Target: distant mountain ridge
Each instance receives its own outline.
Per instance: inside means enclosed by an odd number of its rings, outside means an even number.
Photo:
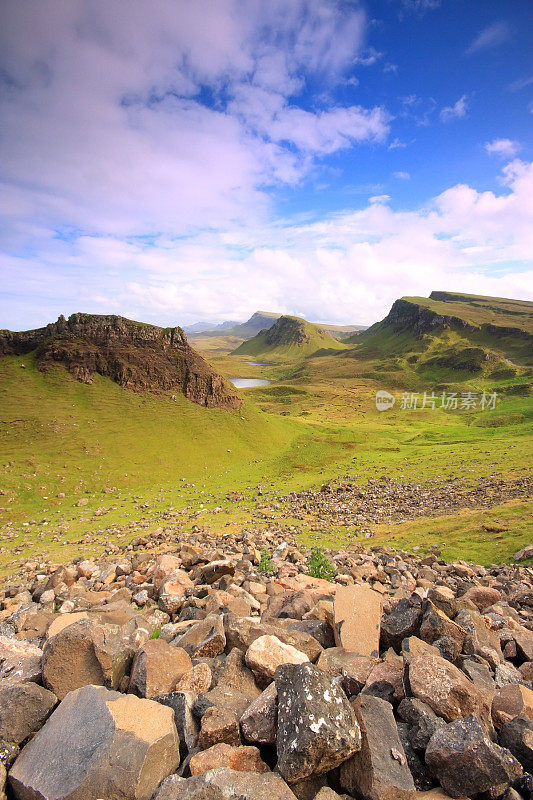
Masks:
[[[242,343],[232,354],[239,355],[258,355],[268,354],[272,355],[286,353],[290,351],[296,352],[301,356],[309,355],[321,349],[340,349],[342,345],[324,329],[301,318],[283,315],[270,328],[261,330],[256,336]]]
[[[233,409],[241,405],[239,396],[223,377],[217,374],[189,344],[183,330],[179,327],[162,328],[113,315],[95,315],[76,313],[67,319],[63,316],[43,328],[21,332],[0,331],[0,356],[28,354],[34,350],[40,371],[46,371],[58,363],[63,364],[76,379],[84,383],[91,383],[95,373],[110,378],[124,388],[140,391],[162,392],[167,391],[181,392],[190,401],[211,408]]]
[[[281,316],[289,316],[273,312],[257,311],[246,321],[241,323],[231,322],[224,322],[219,325],[208,328],[201,323],[196,323],[192,326],[188,326],[185,330],[193,335],[217,336],[223,332],[225,336],[233,336],[237,338],[250,339],[261,331],[271,328]],[[353,325],[339,325],[324,323],[311,323],[330,333],[334,338],[342,339],[357,331],[365,330],[367,326]]]

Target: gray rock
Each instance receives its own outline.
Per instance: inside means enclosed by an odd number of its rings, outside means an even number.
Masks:
[[[43,653],[41,649],[28,642],[11,638],[4,636],[0,636],[0,680],[3,685],[32,681],[36,682],[41,680],[41,661]]]
[[[391,612],[382,618],[381,627],[381,637],[380,644],[383,650],[393,647],[397,652],[401,646],[401,643],[403,639],[417,633],[422,620],[423,614],[421,599],[418,595],[414,595],[409,599],[404,598],[399,601]]]
[[[246,742],[253,744],[275,745],[277,728],[278,706],[276,685],[273,681],[259,697],[254,700],[240,718],[240,726],[242,735]]]
[[[509,750],[522,765],[526,772],[533,773],[533,721],[524,715],[518,715],[503,725],[500,731],[499,741],[501,745]]]
[[[9,780],[16,800],[96,800],[100,798],[121,798],[125,800],[149,800],[159,783],[177,768],[179,761],[179,742],[171,710],[159,704],[130,695],[123,695],[97,686],[86,686],[72,692],[67,696],[32,740],[26,745],[9,773]]]
[[[410,725],[409,739],[412,746],[415,750],[421,751],[425,751],[429,741],[437,729],[445,724],[426,703],[416,698],[406,698],[398,705],[398,712],[401,718]]]
[[[522,773],[522,768],[511,752],[497,745],[489,739],[479,718],[472,714],[464,718],[450,723],[436,731],[429,743],[426,752],[426,762],[437,777],[443,788],[451,797],[457,798],[476,795],[482,792],[488,792],[491,798],[498,798]]]
[[[193,709],[196,698],[193,692],[173,692],[157,696],[151,699],[171,708],[174,713],[174,720],[179,737],[180,747],[182,758],[195,750],[200,727],[198,720],[194,714]]]
[[[392,706],[387,702],[376,697],[361,694],[353,702],[354,711],[361,730],[362,738],[362,749],[341,765],[340,774],[341,785],[352,795],[370,800],[411,800],[415,787],[395,721]]]
[[[275,682],[278,695],[278,725],[277,736],[278,770],[288,783],[324,773],[338,766],[360,748],[360,732],[351,706],[343,692],[326,673],[309,663],[299,664],[284,664],[276,669]]]
[[[173,640],[172,645],[182,648],[193,658],[208,657],[213,657],[223,652],[226,645],[226,639],[222,616],[215,614],[210,614],[202,620],[191,626],[187,632]]]

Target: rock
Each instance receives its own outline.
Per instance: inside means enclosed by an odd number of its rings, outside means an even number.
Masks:
[[[176,691],[191,691],[198,695],[209,691],[211,687],[213,678],[211,669],[207,663],[201,662],[193,666],[191,670],[186,673],[179,680],[176,685]]]
[[[224,614],[224,624],[226,636],[226,649],[238,648],[245,653],[253,642],[258,638],[265,635],[274,636],[285,644],[289,644],[307,655],[309,661],[315,661],[322,652],[322,648],[314,637],[304,632],[294,628],[286,630],[274,625],[266,625],[253,621],[240,618],[233,614]]]
[[[152,574],[152,582],[155,589],[159,592],[161,585],[171,574],[179,571],[181,566],[181,559],[176,556],[168,554],[164,554],[159,556],[155,563]],[[183,571],[182,573],[184,580],[184,587],[187,588],[187,582],[192,586],[192,581],[186,581],[188,577]]]
[[[330,648],[334,646],[334,632],[332,626],[324,620],[317,620],[308,619],[290,623],[288,630],[293,631],[297,630],[310,635],[320,644],[322,648]]]
[[[490,702],[486,695],[482,692],[456,667],[441,657],[430,655],[416,657],[409,665],[409,681],[412,694],[426,703],[440,716],[448,722],[474,713],[488,720],[490,716]]]
[[[360,733],[351,707],[344,693],[325,673],[309,663],[297,664],[285,664],[278,667],[275,674],[275,682],[278,695],[277,768],[286,781],[290,783],[330,771],[347,759],[360,747]]]
[[[261,773],[270,771],[269,767],[262,761],[258,748],[251,746],[243,746],[235,747],[222,742],[194,755],[189,762],[190,771],[192,776],[200,774],[209,770],[224,767],[241,772],[252,772]]]
[[[485,618],[478,612],[473,610],[461,609],[456,616],[455,620],[467,634],[463,643],[463,651],[467,654],[476,654],[482,656],[484,655],[484,648],[490,648],[496,654],[495,660],[499,662],[503,658],[501,650],[500,641],[498,633],[490,629]]]
[[[264,635],[254,640],[246,652],[245,659],[247,665],[258,678],[263,680],[269,681],[273,678],[277,667],[283,664],[301,664],[309,661],[308,657],[302,652],[290,645],[284,643],[274,636]]]
[[[473,602],[481,612],[493,604],[498,603],[501,598],[501,593],[497,588],[482,586],[472,586],[462,597],[462,599]]]
[[[480,719],[472,714],[463,719],[459,719],[437,730],[429,742],[426,752],[426,762],[435,774],[443,788],[452,797],[473,796],[483,792],[488,792],[491,798],[498,798],[523,773],[520,764],[509,751],[493,743],[486,734]]]
[[[163,782],[154,796],[152,800],[237,800],[273,800],[296,800],[295,796],[280,776],[274,773],[261,773],[239,772],[226,768],[218,768],[187,779],[172,776]]]
[[[49,639],[59,633],[65,628],[83,619],[89,619],[89,616],[87,612],[83,611],[84,612],[75,612],[56,615],[49,625],[46,631],[46,639]]]
[[[452,652],[453,656],[452,661],[455,661],[457,657],[461,652],[466,635],[466,632],[456,623],[447,617],[447,615],[431,603],[431,601],[427,601],[427,607],[424,614],[420,628],[420,638],[424,641],[430,644],[434,644],[445,637],[453,642],[454,646]]]
[[[416,790],[429,790],[436,784],[430,773],[430,772],[423,759],[423,755],[413,748],[410,737],[410,726],[404,722],[398,722],[397,727],[398,733],[413,780]]]
[[[179,744],[171,710],[159,704],[94,686],[86,686],[69,693],[35,737],[26,746],[8,775],[16,800],[34,800],[38,798],[59,798],[69,800],[121,797],[125,800],[149,800],[161,780],[174,771],[179,762]]]
[[[522,685],[518,684],[509,684],[499,689],[492,701],[492,718],[495,725],[499,727],[518,715],[523,715],[528,717],[533,720],[533,691]]]
[[[213,613],[190,627],[188,631],[174,640],[173,644],[187,651],[191,657],[195,658],[206,657],[213,657],[223,652],[226,644],[226,639],[222,617]]]
[[[533,557],[533,544],[528,545],[515,553],[514,556],[514,560],[518,561]]]
[[[33,682],[10,685],[0,685],[0,738],[18,745],[40,729],[56,704],[58,699],[54,694]]]
[[[334,604],[335,638],[336,644],[349,651],[367,656],[378,657],[382,611],[382,596],[365,585],[349,585],[339,587],[336,592]]]
[[[436,715],[435,713],[427,704],[416,698],[406,698],[398,705],[398,711],[399,715],[410,727],[409,736],[409,740],[413,748],[418,751],[425,751],[429,741],[437,729],[445,724],[444,720]]]
[[[278,618],[288,618],[294,620],[302,620],[304,614],[311,610],[315,604],[310,594],[304,591],[294,592],[290,591],[286,591],[269,598],[266,611],[262,614],[261,623],[275,623]]]
[[[354,712],[361,731],[362,740],[361,749],[342,765],[340,771],[340,783],[352,796],[360,796],[370,800],[414,800],[415,786],[399,736],[391,705],[385,701],[369,695],[359,695],[353,702]]]
[[[216,666],[214,674],[214,681],[216,685],[231,686],[250,698],[251,700],[256,698],[261,694],[261,690],[257,686],[253,673],[246,665],[245,660],[245,654],[237,648],[233,648],[227,656]]]
[[[206,710],[201,719],[201,725],[197,743],[200,748],[204,750],[216,744],[221,743],[237,746],[241,745],[239,725],[236,714],[227,708],[220,708],[213,706]]]
[[[435,647],[415,636],[411,636],[402,641],[401,652],[405,664],[410,664],[416,657],[429,655],[438,657],[442,657],[437,647]]]
[[[179,737],[180,749],[183,759],[188,754],[195,750],[200,728],[199,723],[193,713],[193,709],[196,696],[191,692],[173,692],[166,694],[157,696],[152,699],[172,709],[174,716],[174,720]]]
[[[193,579],[198,583],[212,584],[223,576],[226,575],[234,575],[235,571],[235,566],[232,561],[225,559],[212,561],[195,569],[193,573]]]
[[[165,612],[169,614],[174,614],[180,609],[186,595],[186,590],[193,588],[193,583],[184,571],[178,569],[171,573],[160,582],[158,591],[159,607]]]
[[[501,746],[507,748],[521,764],[526,772],[533,774],[533,721],[528,717],[523,715],[519,715],[510,720],[503,725],[500,731],[499,740]]]
[[[276,686],[273,681],[248,707],[240,719],[240,728],[244,740],[253,744],[275,745],[276,741],[278,707]]]
[[[19,683],[41,681],[41,662],[43,651],[31,643],[13,639],[0,635],[0,682],[4,685],[8,684],[13,685]]]
[[[142,697],[150,698],[173,691],[180,680],[185,675],[192,670],[192,662],[185,650],[179,647],[174,647],[160,639],[147,641],[137,652],[133,664],[128,690]]]
[[[130,665],[133,655],[133,648],[120,634],[120,629],[116,626],[97,625],[89,620],[81,620],[65,628],[46,642],[43,652],[42,671],[44,685],[61,700],[71,691],[89,684],[106,686],[116,690]]]
[[[486,692],[491,695],[495,693],[496,689],[496,685],[490,670],[485,662],[479,660],[475,660],[471,658],[466,658],[461,665],[461,669],[474,684],[482,691]]]
[[[398,651],[404,638],[408,637],[415,634],[419,630],[423,615],[421,600],[417,595],[413,595],[408,599],[402,599],[396,604],[391,612],[383,617],[381,624],[381,643],[382,649],[387,649],[391,647]]]

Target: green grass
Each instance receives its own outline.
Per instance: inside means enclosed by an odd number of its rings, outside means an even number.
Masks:
[[[252,338],[244,342],[232,352],[236,355],[263,356],[278,360],[297,360],[314,354],[320,351],[332,351],[345,349],[344,345],[323,329],[303,319],[286,315],[279,318],[275,324],[267,331],[262,331]]]

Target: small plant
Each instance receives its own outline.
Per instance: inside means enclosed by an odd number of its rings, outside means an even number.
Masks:
[[[154,640],[159,638],[161,633],[161,627],[156,627],[152,633],[150,637],[151,640]]]
[[[332,580],[336,570],[333,564],[320,547],[313,547],[308,560],[308,574],[313,577],[330,581]]]
[[[274,565],[268,551],[265,547],[262,551],[260,560],[259,567],[260,572],[266,574],[274,572]]]

